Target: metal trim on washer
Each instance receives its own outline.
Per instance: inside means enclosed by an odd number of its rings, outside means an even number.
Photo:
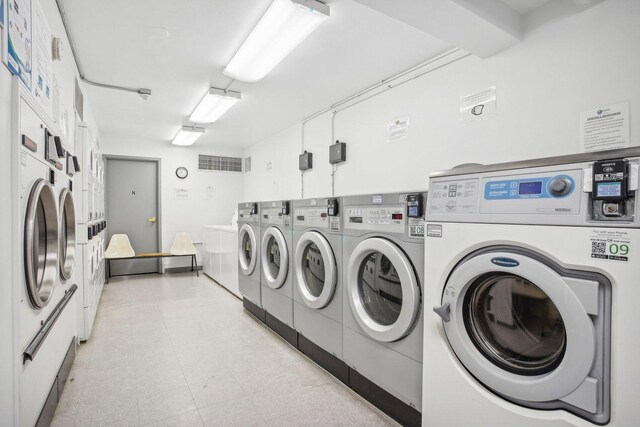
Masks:
[[[307,231],[301,235],[295,250],[294,259],[295,272],[298,288],[301,298],[306,305],[313,309],[321,309],[328,305],[334,294],[337,283],[337,266],[334,254],[328,241],[319,233],[315,231]],[[306,248],[311,243],[315,244],[318,248],[323,259],[324,264],[325,280],[322,291],[318,297],[312,295],[307,286],[303,272],[304,268],[303,264],[305,260],[303,256]]]
[[[411,263],[405,254],[394,243],[382,238],[373,237],[363,240],[354,248],[348,263],[346,278],[347,293],[350,306],[357,322],[370,337],[378,341],[387,342],[397,341],[407,335],[411,330],[419,313],[420,299],[420,292],[417,278]],[[400,280],[402,292],[402,306],[397,320],[392,325],[382,325],[374,320],[368,313],[362,302],[358,287],[360,266],[365,259],[374,252],[379,252],[388,258],[398,273]]]
[[[261,250],[262,270],[264,274],[264,278],[268,286],[273,289],[277,289],[283,286],[287,276],[289,259],[287,245],[283,234],[278,228],[271,226],[266,230],[262,239]],[[280,249],[281,263],[278,274],[275,278],[271,273],[268,266],[269,261],[268,256],[268,244],[270,238],[274,238]]]
[[[242,272],[245,276],[250,276],[254,272],[257,260],[257,241],[255,233],[252,227],[248,224],[244,224],[240,229],[238,243],[238,256],[239,260],[240,268]],[[245,233],[247,235],[248,235],[251,243],[252,251],[251,259],[248,263],[244,255],[244,251],[242,246]]]
[[[67,280],[71,278],[74,269],[75,261],[76,239],[76,221],[75,206],[72,193],[65,188],[61,191],[59,200],[60,212],[60,224],[59,229],[62,230],[62,222],[66,221],[66,232],[64,236],[60,232],[59,244],[59,263],[60,275],[63,280]]]
[[[53,294],[58,272],[59,221],[55,194],[52,186],[43,179],[37,179],[34,184],[29,196],[26,212],[24,228],[24,264],[27,289],[31,303],[37,309],[47,306]],[[34,252],[33,239],[39,237],[34,235],[40,202],[43,208],[45,227],[45,243],[44,262],[42,274],[38,270],[34,271]]]

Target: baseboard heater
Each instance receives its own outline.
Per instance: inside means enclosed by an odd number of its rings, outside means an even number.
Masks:
[[[24,351],[23,354],[23,365],[28,361],[33,361],[33,360],[50,332],[65,308],[68,304],[78,288],[76,284],[73,284],[62,299],[57,305]]]

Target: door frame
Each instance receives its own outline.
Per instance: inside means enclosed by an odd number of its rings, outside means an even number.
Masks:
[[[161,195],[162,181],[161,171],[162,169],[162,159],[157,157],[148,157],[136,156],[120,155],[104,154],[103,156],[105,160],[105,183],[108,183],[108,161],[111,160],[140,161],[156,163],[157,183],[156,193],[157,203],[157,227],[158,251],[161,252],[163,243],[162,238],[162,193]],[[105,184],[105,219],[109,224],[108,202],[107,204],[109,188]],[[161,258],[157,258],[157,273],[163,274],[164,272]]]

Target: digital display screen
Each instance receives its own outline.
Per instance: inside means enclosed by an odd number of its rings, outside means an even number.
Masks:
[[[419,216],[419,210],[417,206],[410,206],[408,209],[408,216],[414,218]]]
[[[598,183],[596,189],[597,187],[597,197],[621,197],[622,183],[620,182],[605,182],[603,183]]]
[[[402,220],[403,218],[403,214],[399,213],[395,213],[397,214],[392,214],[392,220]]]
[[[523,182],[519,184],[519,188],[518,193],[520,195],[538,195],[542,193],[542,181],[536,181],[534,182]]]

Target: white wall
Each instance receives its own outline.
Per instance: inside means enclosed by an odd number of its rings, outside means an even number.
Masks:
[[[637,46],[640,35],[640,2],[633,0],[608,0],[577,15],[535,28],[515,47],[487,59],[469,57],[391,90],[336,115],[335,138],[347,142],[347,162],[338,168],[335,185],[336,195],[427,189],[429,172],[449,168],[462,163],[492,163],[581,152],[579,118],[581,110],[629,100],[631,115],[631,142],[637,146],[640,135],[640,51]],[[244,199],[257,201],[275,199],[300,198],[301,188],[297,157],[301,150],[301,128],[297,125],[247,149],[244,156],[252,156],[252,172],[245,174]],[[328,162],[328,146],[331,141],[330,113],[307,123],[305,130],[305,149],[314,153],[314,169],[304,175],[305,197],[325,196],[331,193],[330,166]],[[459,97],[482,90],[494,85],[498,88],[498,115],[478,122],[462,123],[459,119]],[[410,116],[411,125],[408,139],[391,144],[386,143],[386,124],[402,116]],[[270,160],[273,164],[272,170],[267,172],[265,165]]]
[[[13,347],[13,332],[20,326],[14,323],[14,307],[18,305],[14,298],[19,297],[20,291],[17,287],[24,284],[14,280],[14,268],[22,268],[21,264],[17,266],[12,265],[12,255],[15,250],[10,238],[14,224],[18,223],[19,219],[14,217],[10,205],[12,190],[20,184],[12,180],[11,172],[12,162],[12,144],[19,144],[19,141],[12,141],[12,107],[13,79],[11,74],[4,65],[0,64],[0,200],[3,204],[0,214],[0,234],[5,244],[0,245],[0,344],[0,406],[0,425],[17,425],[19,421],[14,413],[15,398],[19,395],[19,390],[14,389],[14,363],[22,363]],[[75,123],[73,116],[73,106],[75,79],[77,75],[76,63],[67,47],[62,61],[53,63],[53,71],[59,83],[61,102],[65,107],[69,115],[69,134],[66,140],[68,148],[72,150]],[[42,6],[54,36],[63,38],[65,46],[69,46],[56,5],[55,0],[39,0]],[[95,130],[95,124],[91,110],[90,101],[84,93],[85,119]]]
[[[106,155],[160,158],[161,162],[160,184],[161,188],[161,210],[158,214],[162,235],[161,250],[169,252],[176,232],[188,232],[194,242],[202,242],[204,225],[230,224],[237,205],[241,201],[243,190],[243,182],[242,173],[202,171],[198,171],[198,154],[205,154],[241,157],[241,152],[228,149],[217,149],[196,144],[190,147],[176,147],[165,141],[134,141],[106,136],[101,143],[101,151]],[[170,267],[191,265],[189,258],[164,259],[164,267]],[[189,200],[175,200],[174,192],[175,188],[188,189],[190,196]],[[187,167],[189,174],[185,180],[177,178],[175,170],[181,166]],[[206,190],[211,185],[214,189],[214,200],[205,200]],[[202,251],[200,246],[196,245],[201,255]],[[198,263],[202,263],[200,255]]]

